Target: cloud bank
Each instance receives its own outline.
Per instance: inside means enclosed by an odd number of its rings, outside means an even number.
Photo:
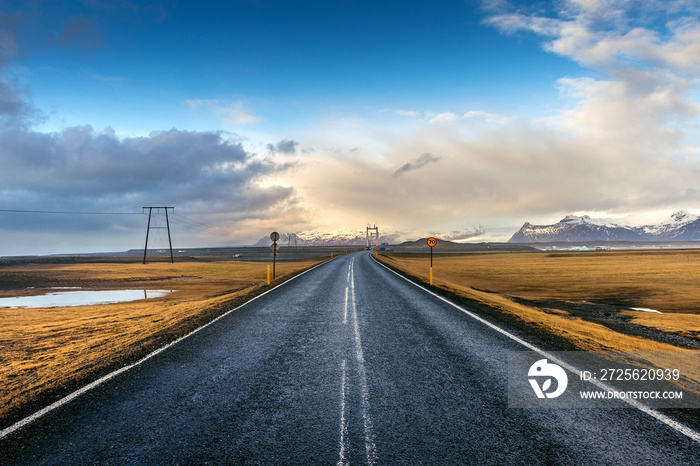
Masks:
[[[176,206],[176,212],[190,212],[201,219],[202,214],[219,225],[275,217],[274,208],[294,200],[294,189],[272,185],[263,188],[258,182],[264,177],[289,170],[290,164],[277,164],[268,158],[247,152],[242,145],[221,132],[200,132],[175,130],[152,132],[148,137],[118,138],[110,129],[98,133],[89,126],[64,129],[61,133],[42,133],[12,130],[0,133],[0,163],[5,168],[0,174],[4,205],[30,210],[90,211],[109,212],[139,212],[141,206]],[[97,226],[92,218],[88,227],[83,219],[50,226],[72,231],[108,229],[115,223],[124,224],[125,219],[105,216]],[[10,223],[4,223],[3,227],[12,230],[35,227],[34,223],[47,220],[20,216]],[[232,228],[228,242],[235,241],[242,232],[239,228]]]
[[[377,125],[376,121],[341,121],[322,129],[326,134],[343,134],[344,145],[327,141],[324,154],[298,172],[291,183],[299,187],[300,195],[318,210],[342,206],[344,221],[378,219],[419,236],[427,231],[460,229],[463,224],[482,223],[487,231],[509,225],[514,232],[524,221],[548,221],[579,212],[616,216],[683,209],[700,210],[700,192],[696,181],[700,175],[700,141],[698,137],[698,79],[700,75],[700,24],[696,2],[603,2],[578,0],[555,4],[559,8],[547,15],[520,10],[506,2],[492,2],[492,14],[483,22],[507,35],[536,35],[546,51],[573,60],[584,67],[581,76],[562,76],[551,84],[560,90],[559,109],[546,118],[518,118],[471,108],[457,108],[446,111],[380,111],[381,116],[392,113],[411,118],[407,123]],[[424,154],[407,162],[405,154]],[[360,152],[349,152],[355,145],[362,147]],[[419,169],[422,176],[406,176]],[[440,154],[439,164],[431,154]]]

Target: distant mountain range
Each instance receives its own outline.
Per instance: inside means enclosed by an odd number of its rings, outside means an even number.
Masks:
[[[296,240],[297,246],[357,246],[366,245],[367,239],[367,233],[365,229],[361,230],[354,230],[347,228],[332,231],[310,230],[296,233]],[[461,230],[454,230],[447,232],[431,232],[431,235],[436,237],[443,241],[457,241],[480,236],[484,233],[484,229],[480,226],[474,226]],[[397,244],[407,235],[394,231],[380,231],[379,243]],[[280,238],[278,242],[281,246],[294,245],[294,240],[288,237],[293,233],[284,233],[280,232]],[[256,247],[268,247],[271,243],[270,237],[264,237],[252,246]],[[425,239],[417,241],[425,244]]]
[[[333,232],[321,231],[307,231],[296,234],[296,246],[362,246],[367,244],[367,237],[366,230],[348,230],[338,230]],[[380,234],[379,242],[394,243],[398,242],[399,238],[399,234]],[[288,234],[280,233],[280,238],[278,242],[282,247],[291,246],[295,246],[295,240],[289,238]],[[253,246],[258,247],[265,247],[270,245],[271,241],[269,237],[263,237]]]
[[[691,241],[700,240],[700,217],[685,211],[680,211],[672,214],[669,219],[658,224],[633,227],[633,226],[622,225],[606,219],[593,219],[588,216],[567,216],[556,224],[548,225],[533,225],[529,223],[525,223],[520,230],[515,233],[508,242],[512,243],[560,242],[602,241]]]

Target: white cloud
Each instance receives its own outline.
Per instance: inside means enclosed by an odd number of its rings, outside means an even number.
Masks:
[[[415,111],[409,110],[396,110],[395,113],[401,116],[416,118],[420,116],[420,113]]]
[[[646,6],[623,0],[602,2],[593,0],[570,0],[566,2],[560,16],[556,18],[518,13],[509,13],[491,16],[486,22],[509,34],[525,30],[551,39],[546,45],[547,50],[572,59],[587,67],[608,72],[627,67],[641,67],[662,68],[669,72],[697,76],[700,71],[700,24],[697,17],[698,7],[684,8],[685,2],[647,2]],[[640,24],[648,16],[651,23],[658,22],[659,17],[664,14],[674,17],[666,22],[664,31],[655,30],[652,23],[646,27]]]
[[[514,121],[515,118],[496,114],[480,111],[467,111],[462,117],[463,120],[480,120],[490,124],[502,124]]]
[[[454,122],[460,120],[479,120],[484,122],[497,124],[512,121],[512,117],[481,111],[473,110],[468,111],[461,115],[453,112],[437,112],[428,110],[421,112],[410,110],[390,110],[386,109],[379,112],[381,113],[390,112],[398,115],[413,118],[425,122],[440,124],[438,123]]]
[[[223,117],[226,122],[241,125],[252,125],[258,123],[262,118],[252,115],[247,111],[243,102],[239,100],[234,102],[218,100],[219,99],[191,99],[184,102],[188,107],[193,110],[202,108],[210,110]]]
[[[698,5],[688,2],[648,2],[644,4],[623,0],[606,2],[579,0],[566,2],[559,17],[548,17],[518,13],[501,14],[490,18],[486,21],[507,33],[528,31],[547,38],[546,50],[569,58],[596,72],[590,76],[560,78],[557,82],[563,95],[577,100],[575,106],[548,120],[547,125],[555,131],[572,139],[569,152],[606,168],[597,191],[613,191],[602,181],[607,179],[620,191],[616,197],[610,193],[606,206],[594,195],[588,197],[589,209],[643,209],[653,205],[698,203],[696,191],[687,175],[699,172],[688,146],[692,148],[697,118],[700,114],[696,91],[700,72],[700,24],[696,16]],[[664,27],[657,28],[662,14],[669,18]],[[590,172],[602,171],[585,164]],[[572,161],[571,169],[582,164]]]
[[[430,118],[429,121],[432,123],[437,123],[454,121],[458,119],[458,117],[456,114],[449,112],[443,112],[445,113],[440,113]]]

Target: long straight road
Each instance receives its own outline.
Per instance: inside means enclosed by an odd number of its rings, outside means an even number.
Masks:
[[[637,409],[517,409],[508,407],[507,353],[524,349],[519,343],[430,294],[373,261],[367,253],[357,253],[332,260],[255,299],[194,334],[0,439],[1,464],[191,464],[195,463],[320,464],[695,464],[700,460],[700,443]]]

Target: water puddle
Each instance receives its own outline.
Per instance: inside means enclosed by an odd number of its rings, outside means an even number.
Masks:
[[[661,313],[660,311],[652,309],[646,308],[640,308],[634,307],[629,309],[643,312],[654,313]]]
[[[12,297],[0,298],[0,307],[11,308],[37,308],[60,307],[67,307],[91,305],[108,304],[163,297],[174,291],[172,290],[101,290],[97,291],[70,291],[54,292],[41,295]]]

